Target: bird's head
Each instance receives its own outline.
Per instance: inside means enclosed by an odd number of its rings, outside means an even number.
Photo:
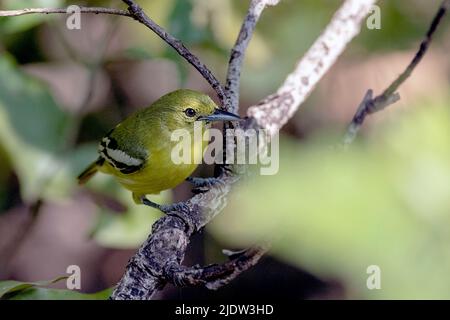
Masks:
[[[177,128],[188,126],[196,121],[203,121],[207,123],[217,121],[237,121],[242,119],[239,116],[229,112],[221,110],[208,95],[193,90],[185,89],[181,89],[167,94],[162,97],[155,103],[163,112],[165,119],[169,120]]]

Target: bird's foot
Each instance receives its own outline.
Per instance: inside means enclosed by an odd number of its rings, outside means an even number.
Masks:
[[[193,187],[192,192],[196,194],[206,192],[212,186],[218,183],[220,183],[220,179],[215,177],[202,178],[200,177],[189,177],[185,180],[187,181],[193,185]]]
[[[161,210],[161,205],[158,204],[150,200],[144,196],[145,197],[141,197],[141,200],[142,204],[143,204],[150,207]]]
[[[168,214],[172,212],[189,212],[189,208],[185,203],[181,202],[168,205],[162,205],[155,203],[151,201],[145,197],[142,197],[142,204],[146,205],[159,210],[166,214]]]

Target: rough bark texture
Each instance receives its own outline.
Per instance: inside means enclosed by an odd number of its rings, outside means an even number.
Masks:
[[[26,9],[12,10],[0,10],[0,17],[8,17],[25,15],[32,14],[63,14],[67,13],[67,8],[24,8]],[[80,13],[101,14],[105,14],[126,16],[131,17],[131,15],[128,11],[124,10],[116,9],[112,8],[92,7],[86,7],[80,6]]]
[[[257,23],[265,7],[269,5],[274,6],[278,4],[280,0],[252,0],[241,28],[235,44],[231,51],[225,88],[227,96],[226,97],[226,105],[229,112],[237,113],[239,106],[239,93],[241,70],[246,50],[254,32]]]

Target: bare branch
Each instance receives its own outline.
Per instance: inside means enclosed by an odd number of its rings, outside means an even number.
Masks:
[[[435,16],[425,37],[421,43],[419,49],[410,63],[402,74],[398,76],[384,92],[373,99],[373,91],[369,89],[363,100],[359,106],[347,130],[344,140],[345,145],[351,144],[355,138],[367,115],[377,112],[400,100],[400,95],[396,92],[401,85],[409,78],[414,70],[424,57],[432,40],[432,38],[444,16],[450,7],[450,0],[444,0]]]
[[[259,259],[268,251],[268,246],[262,246],[258,247],[253,247],[244,251],[234,254],[230,257],[230,261],[220,265],[214,264],[204,267],[190,267],[181,266],[178,264],[168,266],[165,272],[167,280],[176,285],[182,287],[203,285],[209,289],[216,290],[229,283],[242,273],[258,263]]]
[[[292,117],[299,107],[309,95],[323,76],[332,66],[351,40],[360,32],[360,27],[364,19],[370,11],[376,0],[347,0],[334,15],[331,22],[300,61],[293,72],[288,76],[276,93],[269,96],[258,104],[249,108],[247,116],[255,118],[260,127],[265,128],[272,134],[277,133],[282,126]]]
[[[6,246],[5,253],[0,252],[0,261],[5,261],[4,272],[0,269],[1,273],[6,273],[10,263],[19,252],[22,245],[38,220],[42,209],[45,204],[43,198],[43,194],[47,187],[54,179],[61,168],[60,166],[52,166],[52,170],[46,170],[46,172],[52,171],[52,175],[45,175],[37,177],[38,183],[41,187],[40,192],[35,196],[36,200],[29,206],[29,216],[26,221],[16,233],[11,242]],[[99,52],[93,63],[84,63],[89,70],[87,90],[78,108],[76,113],[73,114],[71,123],[69,124],[66,143],[60,152],[63,157],[68,157],[70,152],[73,151],[81,122],[81,113],[87,106],[93,94],[96,73],[100,67],[107,47],[112,37],[117,25],[115,23],[105,34],[99,46]],[[65,9],[26,9],[22,10],[15,10],[13,15],[8,11],[6,16],[15,16],[33,13],[40,13],[57,10],[59,12],[49,12],[52,13],[66,13]],[[84,8],[89,10],[85,12],[94,13],[99,12],[106,13],[105,8]],[[65,39],[61,39],[68,50],[72,51],[72,48],[67,46]],[[71,57],[75,55],[73,52],[70,52]],[[63,37],[62,33],[57,35]]]
[[[0,10],[0,17],[6,17],[19,16],[31,14],[67,14],[67,8],[24,8],[26,9],[14,10]],[[132,16],[128,11],[124,10],[110,8],[94,7],[82,7],[81,5],[80,10],[81,13],[98,14],[105,14],[125,16],[131,17]]]
[[[265,7],[269,5],[273,6],[278,4],[279,0],[252,0],[241,28],[235,44],[231,51],[226,83],[225,89],[226,95],[226,106],[228,111],[235,113],[237,113],[239,106],[239,92],[241,69],[247,47],[254,32],[255,27]]]
[[[170,34],[146,15],[142,8],[132,0],[124,0],[122,1],[128,5],[128,10],[135,19],[149,28],[174,49],[178,52],[178,54],[187,60],[192,66],[198,70],[216,92],[223,106],[225,102],[225,93],[223,87],[207,66],[200,61],[199,58],[189,51],[180,40]]]
[[[134,0],[124,0],[122,1],[128,5],[128,11],[116,9],[96,7],[80,7],[80,13],[103,14],[107,14],[131,17],[149,28],[174,49],[189,63],[200,72],[200,73],[216,92],[223,106],[225,103],[225,92],[221,84],[210,70],[192,53],[187,49],[181,41],[170,34],[146,15],[140,6],[136,4]],[[7,17],[31,14],[66,14],[68,9],[60,8],[26,8],[28,9],[14,10],[4,10],[0,11],[0,16]]]

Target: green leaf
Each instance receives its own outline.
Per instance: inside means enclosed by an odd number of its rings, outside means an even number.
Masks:
[[[0,300],[75,300],[106,300],[111,295],[113,288],[109,288],[96,293],[86,294],[71,290],[43,288],[68,278],[66,275],[49,281],[30,282],[8,281],[4,281],[0,282]]]
[[[217,45],[217,41],[214,39],[214,35],[209,25],[203,26],[205,27],[197,26],[192,20],[192,12],[194,8],[192,0],[175,0],[173,6],[172,10],[168,18],[169,22],[168,31],[179,39],[183,39],[183,43],[189,46],[197,46],[202,45],[203,47],[207,47],[221,53],[224,51]],[[171,60],[176,64],[180,77],[181,84],[185,84],[187,80],[189,68],[183,58],[180,57],[173,49],[168,47],[162,56]]]
[[[22,291],[18,294],[11,297],[10,300],[107,300],[112,293],[113,288],[109,288],[95,293],[87,294],[81,293],[73,290],[55,289],[50,289],[37,287],[33,287]]]
[[[0,282],[0,299],[2,299],[6,296],[9,296],[18,294],[22,291],[35,287],[49,286],[50,285],[56,283],[60,281],[69,278],[66,276],[62,276],[52,280],[35,282],[22,282],[9,280]]]

